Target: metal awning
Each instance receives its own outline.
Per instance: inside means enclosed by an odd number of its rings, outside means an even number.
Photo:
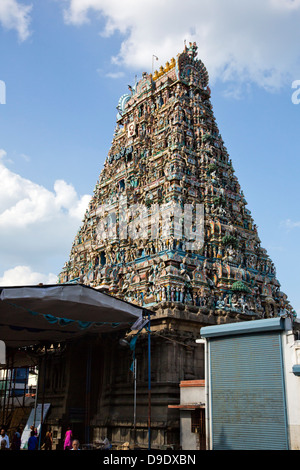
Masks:
[[[59,342],[79,337],[89,332],[109,332],[123,328],[129,328],[145,312],[143,308],[81,284],[58,284],[49,285],[6,287],[0,287],[0,340],[4,341],[7,347],[19,347],[37,344],[47,341],[54,342]]]
[[[210,326],[201,328],[200,333],[201,337],[205,338],[209,338],[221,337],[254,333],[262,333],[267,331],[292,330],[292,322],[290,318],[284,316],[272,318],[247,321]]]

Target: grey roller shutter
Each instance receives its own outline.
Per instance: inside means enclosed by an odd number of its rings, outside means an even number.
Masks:
[[[280,333],[276,332],[261,334],[250,334],[217,338],[211,338],[210,343],[211,399],[212,439],[213,449],[256,450],[288,450],[288,445],[285,397]]]

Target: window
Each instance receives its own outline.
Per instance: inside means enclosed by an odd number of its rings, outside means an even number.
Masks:
[[[206,448],[206,440],[205,419],[205,409],[203,408],[199,408],[194,410],[191,412],[191,432],[195,433],[197,434],[197,438],[199,449],[200,450],[205,450]]]

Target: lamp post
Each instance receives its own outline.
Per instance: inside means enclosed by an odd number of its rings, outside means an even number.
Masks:
[[[148,313],[147,318],[143,317],[136,322],[131,329],[137,329],[138,331],[136,335],[131,339],[130,343],[124,338],[119,340],[119,344],[122,346],[129,347],[133,352],[133,364],[132,364],[134,376],[134,444],[136,444],[136,381],[137,361],[135,355],[135,347],[138,336],[142,329],[145,327],[148,333],[148,448],[150,451],[151,445],[151,339],[150,316],[150,311],[143,313]]]
[[[136,444],[136,388],[137,370],[137,360],[138,359],[134,358],[133,365],[134,383],[134,447]]]
[[[133,416],[134,436],[134,447],[136,444],[136,389],[137,369],[137,360],[134,354],[133,364],[133,368],[134,384],[134,409]],[[119,340],[119,344],[124,347],[130,347],[130,343],[125,339],[123,338]]]

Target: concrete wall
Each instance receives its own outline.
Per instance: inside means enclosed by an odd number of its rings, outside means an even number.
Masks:
[[[189,410],[181,410],[180,413],[180,438],[181,446],[182,450],[198,450],[198,437],[197,433],[192,433],[191,430],[191,411]]]
[[[185,381],[180,381],[180,404],[182,405],[186,404],[201,403],[205,402],[205,380],[189,380]]]
[[[193,405],[198,406],[205,403],[205,380],[190,380],[186,381],[180,381],[180,407],[185,405],[189,406]],[[180,408],[180,438],[181,446],[182,450],[199,450],[199,437],[197,433],[191,431],[192,418],[191,417],[192,413],[192,409],[188,409]]]

